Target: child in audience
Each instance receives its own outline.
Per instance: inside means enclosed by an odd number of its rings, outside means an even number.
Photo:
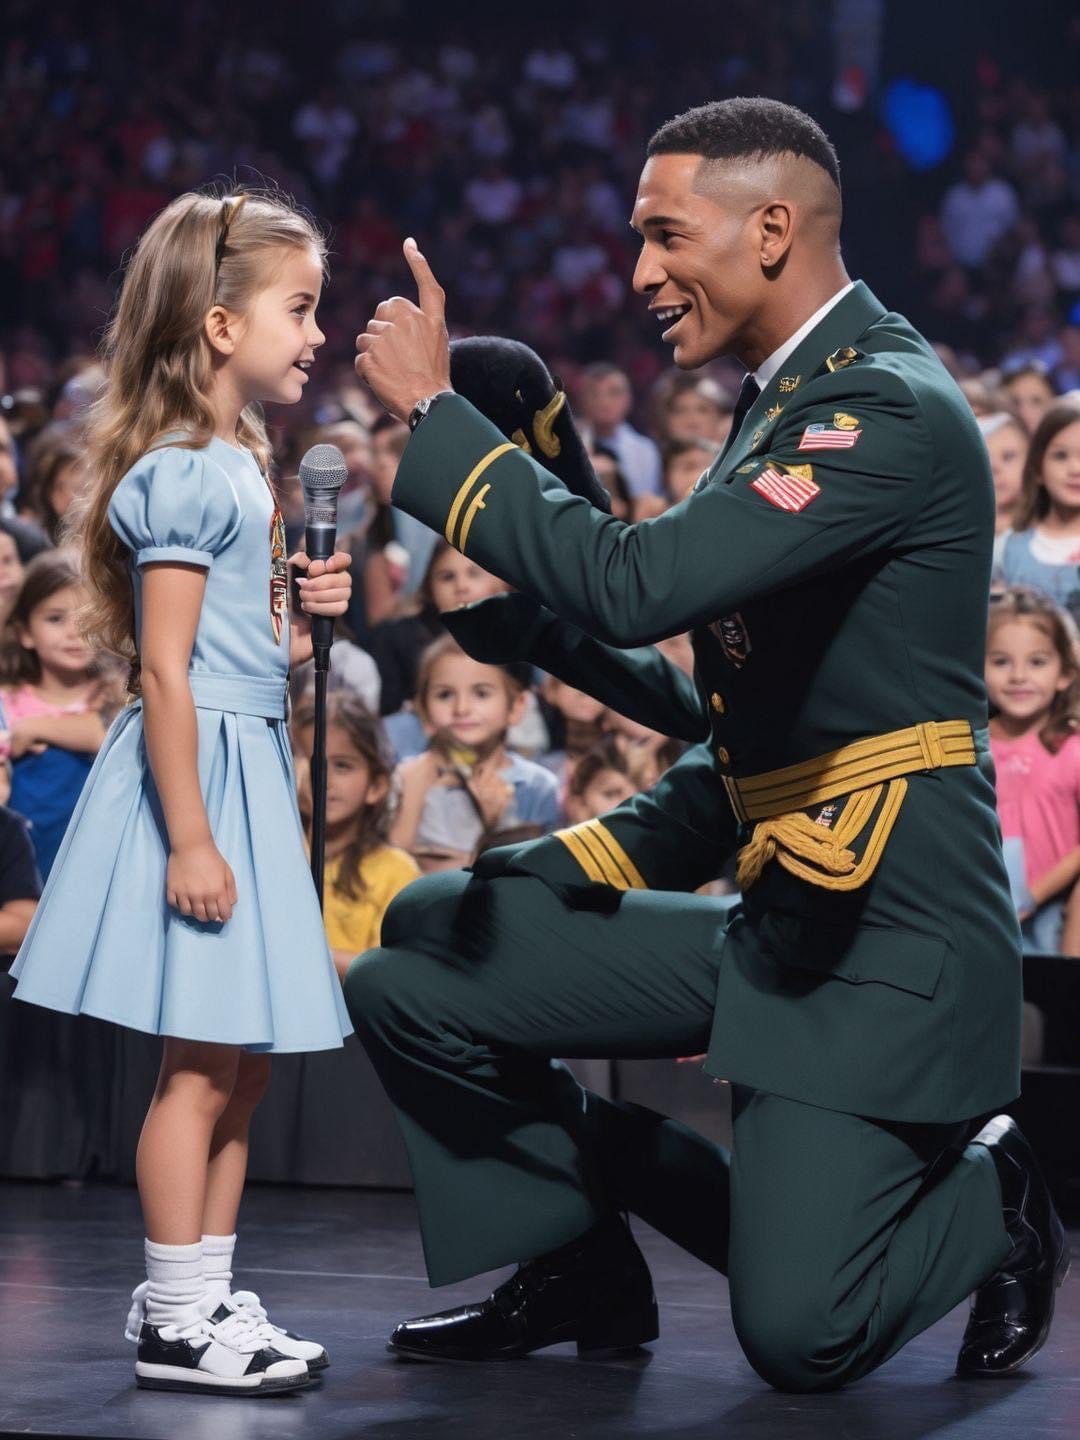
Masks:
[[[370,651],[378,667],[382,683],[381,714],[394,714],[415,696],[419,658],[426,646],[444,632],[439,613],[455,609],[505,591],[507,585],[459,552],[444,538],[436,542],[419,589],[414,597],[404,603],[399,614],[375,627],[370,635]]]
[[[1023,470],[1029,442],[1027,431],[1015,416],[1007,412],[997,412],[978,420],[990,459],[995,495],[995,533],[999,536],[1011,528],[1023,490]]]
[[[1026,950],[1056,952],[1060,946],[1065,898],[1080,874],[1080,736],[1076,732],[1080,711],[1080,670],[1077,659],[1078,633],[1069,615],[1035,590],[1014,587],[995,598],[990,607],[986,662],[986,682],[993,714],[990,724],[991,747],[996,769],[997,800],[1005,851]]]
[[[677,504],[688,496],[699,479],[717,457],[719,447],[707,439],[676,439],[667,443],[662,451],[663,483],[665,494],[671,504]]]
[[[31,835],[42,880],[47,879],[60,844],[109,723],[122,706],[122,686],[105,661],[99,660],[78,631],[75,616],[84,602],[77,561],[69,551],[51,550],[38,555],[28,566],[6,626],[0,658],[0,682],[7,719],[9,752],[13,761],[10,805],[31,822]]]
[[[484,831],[535,823],[547,832],[559,823],[558,783],[548,769],[506,749],[507,732],[525,713],[529,667],[488,665],[473,660],[446,634],[426,649],[420,661],[416,708],[430,738],[428,750],[397,767],[401,802],[390,833],[391,842],[410,850],[425,871],[466,865]]]
[[[541,763],[555,774],[559,783],[564,808],[570,777],[578,760],[603,739],[602,721],[605,711],[603,704],[584,692],[576,689],[553,676],[546,676],[541,687],[541,696],[548,709],[550,722],[549,728],[558,744],[541,757]]]
[[[1017,508],[1013,532],[1006,536],[1000,562],[1000,578],[1006,586],[1031,586],[1069,610],[1076,621],[1080,616],[1080,404],[1062,401],[1048,409],[1033,435],[1023,470],[1023,492]]]
[[[421,872],[409,853],[389,843],[392,762],[380,723],[358,698],[339,691],[327,697],[327,755],[326,834],[324,882],[324,921],[334,963],[341,979],[357,954],[378,945],[383,915],[394,896]],[[302,806],[310,821],[309,764],[312,748],[315,713],[312,705],[306,705],[294,714],[292,725]]]
[[[44,432],[35,443],[29,456],[26,480],[20,492],[19,516],[39,525],[54,545],[59,542],[61,523],[85,479],[82,453],[62,431]]]
[[[1045,365],[1036,360],[1025,360],[1019,363],[1008,365],[1002,378],[1002,388],[1010,405],[1031,435],[1037,429],[1046,411],[1056,400],[1056,392]]]
[[[615,746],[627,761],[628,771],[635,783],[635,789],[648,789],[655,785],[663,772],[671,765],[681,752],[680,744],[640,723],[609,709],[605,711],[601,722],[604,732],[610,736]]]
[[[569,780],[565,810],[569,824],[577,824],[604,814],[637,793],[638,787],[632,778],[627,758],[613,736],[607,736],[603,741],[580,757]]]
[[[23,580],[24,569],[15,535],[9,521],[0,519],[0,626],[6,625]]]

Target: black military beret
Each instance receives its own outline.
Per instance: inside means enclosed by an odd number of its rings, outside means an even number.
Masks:
[[[470,337],[453,341],[450,346],[450,376],[453,389],[470,402],[509,438],[535,457],[541,465],[559,478],[572,493],[585,497],[598,509],[611,513],[610,497],[593,469],[573,420],[568,398],[537,353],[523,343],[499,337]]]

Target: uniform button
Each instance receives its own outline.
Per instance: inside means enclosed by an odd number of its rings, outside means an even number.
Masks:
[[[725,712],[725,703],[721,695],[717,692],[713,692],[710,697],[710,703],[712,707],[718,714],[723,715]]]
[[[720,746],[717,752],[717,756],[721,764],[726,765],[730,764],[730,753],[725,747]]]

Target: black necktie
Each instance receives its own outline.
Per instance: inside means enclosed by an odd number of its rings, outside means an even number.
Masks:
[[[731,428],[721,454],[725,455],[734,443],[739,431],[746,416],[760,395],[761,391],[752,373],[748,372],[744,378],[733,414]]]

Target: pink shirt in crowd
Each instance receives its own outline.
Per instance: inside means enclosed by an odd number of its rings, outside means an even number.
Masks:
[[[1034,730],[1016,741],[991,738],[991,750],[996,770],[997,805],[1004,838],[1018,837],[1023,841],[1026,877],[1029,887],[1080,843],[1080,735],[1070,736],[1056,755],[1049,753]]]

